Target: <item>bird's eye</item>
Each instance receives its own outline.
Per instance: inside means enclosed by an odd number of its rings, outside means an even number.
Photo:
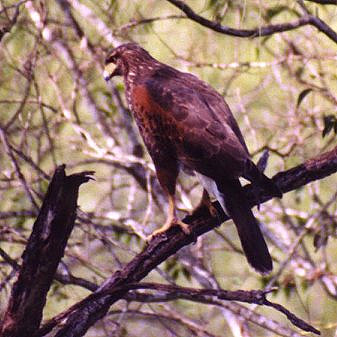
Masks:
[[[117,56],[114,52],[113,54],[110,54],[105,61],[105,64],[114,63],[118,62],[117,61]]]

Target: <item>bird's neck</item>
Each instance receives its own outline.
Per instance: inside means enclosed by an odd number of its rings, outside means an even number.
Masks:
[[[126,96],[129,107],[133,106],[132,105],[131,98],[131,93],[134,87],[141,82],[143,82],[145,78],[149,76],[161,65],[158,61],[154,60],[151,62],[145,62],[138,59],[128,63],[127,68],[128,68],[124,75],[124,81],[126,88]]]
[[[133,85],[139,80],[150,75],[157,68],[161,66],[161,63],[154,59],[149,55],[148,54],[147,58],[139,57],[135,57],[128,59],[126,66],[125,64],[126,69],[124,78],[126,82],[130,84],[131,85]]]

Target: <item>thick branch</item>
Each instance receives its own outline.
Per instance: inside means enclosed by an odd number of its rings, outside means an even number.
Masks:
[[[301,17],[295,21],[278,24],[264,26],[253,29],[236,29],[225,26],[217,22],[209,20],[199,15],[192,10],[184,1],[178,0],[166,0],[175,6],[185,13],[188,18],[200,24],[201,25],[223,34],[245,38],[252,38],[256,37],[267,36],[277,33],[293,30],[306,25],[313,25],[320,31],[326,35],[337,44],[337,34],[325,23],[321,20],[315,16],[306,14]]]
[[[0,333],[1,337],[11,337],[32,336],[39,327],[42,317],[42,312],[45,305],[47,293],[53,280],[58,265],[63,255],[68,239],[73,228],[76,215],[77,202],[79,186],[89,180],[92,172],[84,172],[67,176],[65,174],[65,167],[64,165],[57,168],[50,184],[38,216],[33,226],[33,230],[22,257],[23,261],[17,280],[14,284],[6,313],[0,327]]]
[[[183,247],[195,241],[197,237],[213,229],[229,218],[223,214],[217,202],[215,205],[219,211],[218,217],[214,218],[210,217],[206,209],[201,209],[196,213],[191,216],[185,217],[184,222],[189,223],[191,228],[191,235],[186,235],[177,228],[172,228],[167,232],[162,235],[155,237],[146,248],[131,261],[121,270],[112,275],[96,292],[75,305],[60,316],[59,319],[67,319],[65,323],[56,336],[70,337],[83,336],[92,325],[106,314],[110,306],[118,300],[122,298],[127,291],[122,288],[129,284],[138,282],[142,279],[153,269]],[[311,159],[298,166],[286,171],[278,173],[273,179],[284,193],[298,188],[311,182],[325,177],[337,172],[337,147],[330,151]],[[272,196],[256,190],[250,185],[246,187],[247,195],[252,206],[270,200]],[[51,321],[42,328],[37,335],[42,336],[51,330],[55,325],[55,321]]]

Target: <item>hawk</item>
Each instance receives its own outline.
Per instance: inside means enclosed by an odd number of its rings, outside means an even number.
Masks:
[[[177,178],[181,167],[197,175],[204,188],[202,203],[210,205],[209,193],[218,200],[226,214],[231,217],[236,226],[243,250],[251,266],[260,273],[269,273],[272,269],[272,260],[258,223],[249,206],[238,177],[243,177],[275,196],[282,197],[281,192],[274,182],[263,174],[251,160],[246,144],[237,123],[223,97],[209,85],[192,74],[179,71],[154,59],[148,52],[135,43],[128,43],[119,46],[111,51],[106,58],[106,65],[113,64],[115,69],[109,73],[105,72],[104,76],[107,81],[118,75],[124,78],[126,98],[137,124],[142,137],[154,164],[158,180],[168,198],[169,204],[167,219],[164,226],[153,233],[151,237],[165,231],[173,225],[179,225],[185,233],[189,233],[188,226],[176,217],[175,192]]]

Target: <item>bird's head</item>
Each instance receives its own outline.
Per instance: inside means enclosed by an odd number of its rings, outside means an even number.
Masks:
[[[131,72],[137,74],[139,70],[143,71],[152,67],[151,64],[156,61],[152,58],[148,52],[135,43],[127,43],[119,46],[113,49],[108,55],[105,62],[106,66],[103,75],[105,80],[108,81],[115,76],[127,76]]]

